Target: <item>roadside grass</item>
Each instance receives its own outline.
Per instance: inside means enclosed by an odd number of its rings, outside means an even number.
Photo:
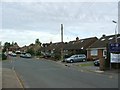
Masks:
[[[82,67],[89,66],[93,66],[95,64],[91,63],[86,63],[82,64],[76,65]]]

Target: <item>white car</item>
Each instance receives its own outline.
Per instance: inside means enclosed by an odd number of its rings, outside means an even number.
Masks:
[[[23,53],[25,54],[21,54],[20,57],[27,58],[31,58],[32,57],[31,54],[27,53]]]
[[[11,53],[10,56],[16,57],[18,55],[15,53]]]

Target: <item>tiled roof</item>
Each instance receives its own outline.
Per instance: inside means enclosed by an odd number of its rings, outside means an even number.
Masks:
[[[106,47],[107,43],[115,43],[115,35],[112,35],[108,36],[104,36],[102,37],[90,46],[89,48],[102,48]],[[117,40],[120,44],[120,34],[117,34]]]
[[[61,44],[63,43],[59,42],[58,43],[54,43],[50,44],[47,48],[47,50],[60,49],[61,48]]]
[[[64,49],[68,49],[66,50],[73,49],[86,49],[87,48],[93,43],[97,40],[98,40],[97,37],[90,37],[92,38],[81,39],[77,41],[71,41],[67,44],[65,45]]]
[[[91,44],[98,40],[98,38],[96,37],[90,37],[92,38],[81,39],[76,41],[76,40],[68,42],[69,43],[63,43],[63,49],[67,50],[78,49],[84,49],[88,48]],[[39,50],[51,50],[55,49],[56,50],[60,50],[62,45],[62,43],[60,42],[56,43],[52,43],[47,47],[43,47]]]

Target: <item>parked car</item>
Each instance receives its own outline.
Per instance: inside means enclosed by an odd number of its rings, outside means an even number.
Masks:
[[[70,57],[65,59],[65,62],[70,62],[71,63],[75,62],[86,61],[86,55],[84,54],[79,54],[77,55],[73,55]]]
[[[27,53],[22,53],[20,56],[20,57],[25,58],[31,58],[32,57],[31,54]]]
[[[100,64],[100,60],[99,59],[94,61],[94,66],[99,66]]]
[[[45,53],[43,57],[46,58],[50,58],[51,56],[51,54],[49,53]]]
[[[15,57],[18,56],[16,55],[18,54],[12,52],[12,53],[8,55]]]
[[[31,58],[31,54],[27,53],[25,54],[26,58]]]
[[[18,50],[14,52],[17,54],[21,54],[21,51]]]
[[[20,57],[25,57],[25,54],[21,53],[23,54],[20,54]]]

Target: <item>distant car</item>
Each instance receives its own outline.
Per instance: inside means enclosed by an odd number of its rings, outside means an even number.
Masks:
[[[20,57],[25,57],[25,54],[20,54]]]
[[[31,58],[31,54],[27,53],[25,54],[26,58]]]
[[[8,55],[15,57],[18,55],[15,53],[12,53]]]
[[[44,53],[43,56],[45,58],[50,58],[52,55],[49,53]]]
[[[100,66],[100,60],[99,59],[97,60],[94,61],[94,66]]]
[[[16,54],[21,54],[21,51],[18,50],[14,52],[16,52]]]
[[[20,57],[25,58],[31,58],[31,54],[27,53],[23,53],[25,54],[21,54]]]
[[[63,61],[72,63],[75,62],[86,61],[86,55],[84,54],[79,54],[77,55],[73,55],[70,57],[65,59],[65,60]]]

